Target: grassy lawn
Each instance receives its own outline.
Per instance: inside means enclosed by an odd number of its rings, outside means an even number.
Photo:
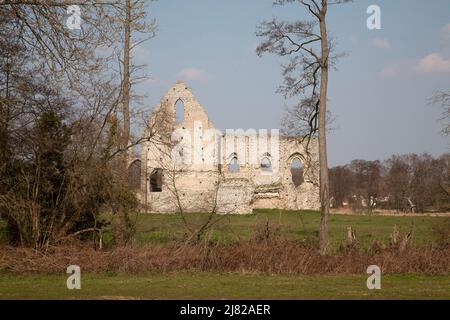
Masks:
[[[411,275],[382,275],[382,290],[367,290],[366,285],[367,275],[275,275],[243,273],[195,273],[180,272],[176,273],[128,274],[82,273],[82,290],[67,290],[66,285],[67,274],[32,275],[0,274],[0,299],[168,299],[371,299],[450,299],[450,274],[443,276]],[[413,245],[424,245],[438,241],[435,227],[450,223],[450,217],[409,216],[405,217],[366,215],[331,215],[329,224],[330,240],[333,247],[337,248],[345,236],[347,226],[352,226],[356,231],[358,241],[365,247],[374,239],[387,241],[395,225],[403,232],[413,227]],[[290,239],[304,239],[317,236],[317,227],[320,217],[318,212],[304,211],[255,210],[252,215],[226,215],[212,228],[210,236],[215,240],[227,242],[249,239],[268,222],[272,231],[277,232]],[[142,213],[137,216],[137,242],[142,243],[162,243],[182,238],[185,232],[185,228],[180,217],[173,214],[146,214]],[[189,214],[189,224],[200,224],[205,218],[205,214]],[[0,220],[0,236],[5,235]]]
[[[329,225],[330,242],[333,248],[337,248],[345,237],[347,227],[351,226],[356,232],[357,239],[363,247],[367,246],[376,238],[387,242],[395,224],[402,233],[413,227],[413,245],[422,245],[437,242],[437,236],[434,228],[445,223],[450,223],[450,217],[432,217],[418,215],[411,217],[407,216],[347,215],[331,215]],[[269,221],[270,228],[275,231],[277,228],[282,235],[290,239],[304,239],[308,237],[317,237],[317,228],[319,223],[320,213],[313,211],[292,211],[264,210],[260,209],[249,215],[225,215],[214,227],[210,235],[212,239],[227,242],[248,239],[254,235],[257,230],[263,228],[265,223]],[[142,243],[155,242],[166,242],[170,240],[182,238],[186,230],[179,215],[171,214],[148,214],[142,213],[138,215],[137,231],[137,240]],[[195,225],[205,220],[205,214],[188,214],[189,222]]]
[[[330,242],[333,248],[338,248],[345,236],[347,227],[351,226],[356,232],[356,236],[362,247],[367,247],[375,238],[387,242],[395,224],[402,233],[413,227],[413,245],[422,245],[435,243],[438,237],[435,228],[444,224],[450,225],[450,217],[432,217],[419,215],[415,216],[405,216],[353,215],[340,215],[334,214],[330,216],[329,225]],[[221,220],[214,225],[209,235],[212,239],[224,242],[238,241],[248,239],[255,235],[255,231],[263,229],[268,220],[271,231],[277,232],[287,238],[303,240],[309,237],[317,238],[317,228],[319,223],[320,215],[317,211],[289,211],[258,209],[253,214],[245,215],[227,215],[221,216]],[[179,215],[171,214],[139,213],[137,217],[137,232],[136,239],[138,243],[163,243],[173,240],[181,239],[187,231]],[[189,225],[200,225],[206,218],[205,214],[195,213],[187,214]],[[4,222],[0,220],[0,243],[4,243],[7,238]],[[108,232],[105,232],[105,242],[108,242]],[[106,219],[110,220],[111,216],[105,215]]]
[[[66,285],[66,275],[12,275],[4,274],[0,275],[0,299],[182,299],[450,299],[450,276],[388,275],[381,276],[381,290],[368,290],[366,286],[367,275],[305,276],[246,274],[179,273],[172,274],[152,274],[144,275],[82,274],[81,281],[81,290],[67,290]]]

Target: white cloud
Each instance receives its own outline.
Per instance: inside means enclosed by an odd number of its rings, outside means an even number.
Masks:
[[[399,77],[410,76],[414,74],[441,74],[450,73],[450,22],[440,30],[440,36],[442,40],[442,45],[440,49],[435,52],[429,53],[420,59],[408,60],[400,60],[393,64],[387,65],[382,69],[380,74],[384,77]],[[372,45],[379,48],[389,48],[389,43],[386,39],[376,38],[372,40]]]
[[[380,49],[388,49],[390,48],[390,44],[388,40],[385,38],[374,38],[371,43],[372,43],[373,46]]]
[[[191,80],[200,81],[205,81],[205,82],[211,79],[211,76],[205,71],[199,68],[193,67],[189,67],[181,70],[176,76],[182,80],[186,80],[191,81]]]
[[[450,40],[450,23],[448,24],[441,29],[441,34],[445,39]]]
[[[443,58],[439,53],[431,53],[419,60],[418,64],[418,68],[420,72],[427,73],[450,73],[450,60],[448,59]]]
[[[388,78],[397,77],[407,77],[419,74],[437,74],[450,73],[450,59],[445,59],[441,54],[437,53],[432,53],[425,56],[421,59],[407,60],[400,60],[394,63],[389,64],[384,67],[381,71],[381,76]]]

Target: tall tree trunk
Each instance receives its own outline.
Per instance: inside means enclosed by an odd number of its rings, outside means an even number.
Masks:
[[[120,157],[122,165],[121,164],[119,175],[122,184],[127,184],[127,169],[128,151],[127,147],[130,139],[130,52],[131,30],[131,0],[125,0],[125,15],[123,23],[124,25],[124,40],[123,67],[122,90],[122,102],[123,124],[122,138],[120,142],[120,147],[122,150]],[[118,228],[116,236],[116,241],[121,244],[125,244],[128,240],[127,211],[123,206],[119,205],[118,220]]]
[[[320,16],[321,51],[322,59],[320,87],[319,120],[319,155],[320,177],[320,190],[321,212],[321,218],[319,226],[319,249],[322,255],[328,251],[328,221],[330,204],[329,197],[328,162],[327,157],[326,130],[326,118],[328,75],[328,59],[329,53],[326,24],[327,0],[322,0],[322,8]]]
[[[124,63],[123,72],[123,84],[122,82],[123,90],[123,120],[124,124],[122,148],[126,148],[129,142],[130,132],[130,109],[129,111],[130,103],[130,52],[131,30],[131,0],[126,0],[125,7],[126,15],[125,13],[124,28],[124,52],[123,65]]]

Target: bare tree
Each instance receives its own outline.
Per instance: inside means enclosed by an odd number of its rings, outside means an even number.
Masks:
[[[410,212],[425,212],[429,210],[438,211],[447,211],[450,205],[450,175],[449,154],[444,154],[439,157],[435,158],[425,153],[420,155],[415,154],[395,155],[384,161],[352,160],[349,165],[335,167],[330,169],[330,193],[336,200],[339,206],[343,199],[351,200],[352,207],[360,211],[364,207],[370,210],[376,208]]]
[[[159,124],[153,128],[156,132],[150,141],[153,147],[158,154],[156,162],[161,173],[160,182],[161,188],[166,188],[165,199],[164,197],[165,205],[178,214],[187,232],[186,243],[194,242],[200,240],[208,230],[209,230],[218,222],[224,218],[226,213],[232,213],[235,204],[224,200],[220,193],[225,181],[224,172],[219,169],[217,164],[212,167],[205,168],[205,173],[208,177],[208,188],[203,188],[196,191],[192,190],[191,179],[189,174],[192,170],[190,162],[185,156],[192,155],[187,150],[193,147],[189,144],[182,147],[182,155],[178,156],[174,147],[183,141],[177,139],[176,135],[172,135],[173,126],[168,119],[172,119],[173,115],[169,117],[163,115],[166,108],[162,108],[157,111],[163,114],[154,113],[155,119],[160,118]],[[200,212],[205,213],[201,217],[189,215],[193,212]]]
[[[273,4],[280,5],[297,2],[305,8],[306,12],[310,14],[312,20],[301,20],[292,22],[280,21],[275,19],[261,23],[257,30],[257,35],[266,39],[257,48],[258,55],[265,53],[272,53],[282,56],[290,56],[290,62],[283,67],[284,84],[277,90],[287,98],[299,95],[303,97],[299,100],[299,120],[306,122],[308,128],[305,136],[308,141],[314,136],[318,135],[319,147],[321,217],[319,228],[319,245],[321,254],[325,254],[328,249],[328,221],[330,202],[329,195],[327,150],[326,137],[327,103],[328,75],[330,66],[335,63],[336,57],[329,55],[333,48],[332,42],[328,36],[326,20],[328,6],[349,1],[347,0],[276,0]]]
[[[118,16],[121,17],[121,26],[123,37],[121,50],[123,54],[120,60],[122,80],[121,81],[122,95],[121,99],[122,105],[122,117],[123,125],[122,138],[119,145],[119,149],[125,151],[121,153],[122,165],[120,166],[122,175],[120,179],[122,183],[127,183],[128,162],[128,152],[131,147],[135,145],[131,141],[130,106],[132,98],[132,85],[146,77],[135,73],[141,69],[141,66],[136,66],[133,62],[133,50],[147,40],[151,38],[155,35],[156,27],[154,20],[147,20],[146,7],[145,1],[141,0],[126,0],[123,5],[117,11]],[[126,226],[128,218],[126,213],[123,208],[119,210],[119,241],[124,242],[130,237],[127,234],[129,230]],[[136,35],[136,34],[143,35],[143,38]]]
[[[450,92],[438,91],[432,96],[431,100],[433,104],[439,104],[442,109],[441,112],[441,116],[439,120],[443,123],[442,134],[445,135],[449,135],[450,133]]]
[[[77,81],[79,75],[89,72],[98,72],[99,60],[95,58],[94,53],[96,48],[109,46],[112,42],[111,35],[111,29],[113,25],[112,12],[119,1],[97,1],[93,0],[81,1],[66,0],[60,1],[1,1],[0,6],[0,15],[8,18],[10,28],[15,28],[20,34],[17,41],[33,53],[34,57],[33,63],[39,64],[45,67],[56,81],[62,87],[61,80],[65,78],[71,82]],[[82,7],[80,18],[80,30],[70,30],[66,24],[67,15],[66,11],[69,5],[76,5]]]
[[[140,65],[136,64],[133,58],[134,51],[145,42],[154,37],[156,32],[156,23],[154,19],[149,19],[147,13],[148,9],[146,1],[141,0],[126,0],[122,7],[118,8],[117,15],[122,18],[120,27],[122,35],[121,45],[122,57],[120,58],[121,72],[122,103],[123,123],[123,138],[122,147],[126,147],[130,143],[131,133],[131,127],[130,123],[131,115],[130,104],[133,98],[133,93],[132,86],[148,78],[146,74],[140,71],[147,65]]]
[[[342,206],[343,202],[346,201],[348,202],[351,198],[354,187],[353,186],[355,181],[352,170],[347,166],[339,166],[330,168],[330,195],[334,198],[336,207]]]
[[[116,112],[121,105],[123,88],[122,77],[116,77],[109,69],[118,51],[113,51],[102,57],[97,56],[97,50],[112,46],[120,47],[123,22],[121,11],[124,7],[122,1],[89,1],[4,1],[0,3],[1,48],[0,53],[0,142],[2,146],[0,166],[0,215],[12,222],[10,231],[19,230],[18,235],[33,235],[33,241],[22,238],[20,242],[38,247],[66,238],[100,230],[101,224],[97,217],[101,208],[108,207],[117,213],[119,208],[132,208],[136,205],[135,196],[116,178],[121,172],[120,156],[141,140],[123,145],[121,122]],[[36,153],[35,149],[42,145],[54,148],[50,142],[67,140],[67,146],[56,148],[61,155],[58,168],[40,165],[53,154],[46,152]],[[73,4],[82,6],[82,22],[80,31],[69,30],[65,24],[66,7]],[[144,30],[146,24],[154,25],[153,19],[144,24],[145,15],[137,9],[143,8],[144,1],[130,1],[132,8],[138,10],[131,13],[130,31]],[[52,127],[40,125],[45,117],[51,116],[55,111],[56,124],[63,123],[70,133],[58,140],[58,136],[51,131]],[[129,87],[138,80],[132,73],[140,68],[129,62]],[[53,171],[61,172],[55,176],[63,182],[56,184],[41,175]],[[135,42],[130,41],[130,51],[145,39],[133,38]],[[32,133],[39,129],[48,138],[44,140]],[[51,194],[60,194],[55,199],[47,200]],[[53,185],[51,189],[42,187],[43,183]],[[33,232],[29,232],[30,225],[34,227]],[[59,188],[65,192],[56,192]]]
[[[203,212],[206,214],[199,220],[193,221],[187,213],[193,211],[189,204],[185,203],[186,199],[184,196],[183,188],[179,183],[180,178],[187,173],[175,167],[171,170],[164,170],[168,188],[172,194],[176,213],[179,214],[185,227],[188,232],[186,243],[200,240],[202,236],[218,222],[224,218],[225,216],[224,211],[219,214],[219,210],[224,209],[219,207],[224,205],[219,198],[219,192],[225,178],[223,174],[218,171],[215,174],[215,181],[210,190],[206,192],[206,191],[190,197],[189,202],[190,204],[194,203],[199,204],[196,208],[198,212]],[[225,213],[230,213],[231,211]]]
[[[359,160],[352,160],[350,167],[352,169],[354,178],[354,187],[353,192],[358,196],[360,196],[362,201],[364,201],[366,207],[369,212],[374,208],[379,192],[381,179],[381,163],[377,160],[373,161]],[[361,206],[359,203],[356,207],[360,210]]]

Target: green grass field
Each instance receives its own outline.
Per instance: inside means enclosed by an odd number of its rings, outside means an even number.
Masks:
[[[450,274],[442,276],[412,275],[382,275],[382,290],[368,290],[366,286],[367,274],[349,275],[276,275],[239,273],[225,274],[200,272],[196,273],[122,274],[82,274],[82,290],[67,290],[66,285],[67,277],[62,270],[61,274],[35,275],[0,274],[0,299],[193,299],[396,299],[450,299]],[[450,224],[450,217],[430,217],[418,215],[413,217],[365,215],[331,215],[329,226],[330,239],[332,248],[337,249],[345,236],[347,227],[352,226],[362,247],[367,247],[375,238],[387,242],[395,224],[402,233],[413,227],[413,245],[418,246],[436,243],[438,239],[437,227]],[[212,239],[223,242],[229,242],[249,239],[268,222],[271,230],[289,239],[304,239],[317,237],[317,228],[320,217],[318,212],[302,211],[255,210],[253,215],[227,215],[215,224],[209,235]],[[146,214],[142,213],[137,215],[137,227],[136,242],[141,243],[163,243],[183,238],[186,231],[180,216],[172,214]],[[189,214],[189,224],[198,225],[205,219],[205,214]],[[7,236],[4,232],[0,232],[4,242]]]
[[[375,238],[387,242],[395,224],[400,232],[405,232],[413,227],[413,245],[418,246],[436,243],[439,236],[435,229],[445,224],[450,225],[450,217],[433,217],[420,215],[414,216],[399,216],[361,215],[339,215],[335,214],[330,216],[329,225],[330,243],[332,248],[337,249],[345,237],[347,227],[351,226],[356,232],[357,239],[362,247],[367,247]],[[290,239],[303,240],[307,238],[316,238],[320,214],[314,211],[287,211],[258,209],[249,215],[227,215],[221,216],[221,220],[215,224],[208,235],[211,239],[223,242],[246,240],[254,236],[258,229],[262,229],[267,221],[269,222],[270,230]],[[136,242],[141,243],[162,243],[182,239],[186,232],[186,228],[178,214],[161,214],[139,213],[131,218],[137,218],[137,225]],[[191,225],[199,225],[206,219],[205,214],[195,213],[187,213],[188,221]],[[4,222],[0,221],[0,243],[5,243],[7,238]],[[105,241],[108,242],[109,234],[105,231]],[[111,220],[111,215],[105,215],[105,220]]]
[[[362,247],[367,247],[375,238],[387,242],[395,224],[401,233],[413,228],[413,244],[418,246],[435,243],[438,239],[435,228],[444,224],[450,224],[450,217],[407,216],[353,215],[330,215],[329,228],[330,240],[332,248],[338,248],[345,236],[347,227],[351,226],[356,232],[356,236]],[[215,225],[211,231],[210,237],[215,240],[226,242],[244,240],[253,236],[257,230],[263,228],[265,223],[269,221],[270,228],[274,231],[278,228],[278,232],[288,239],[305,239],[309,237],[317,237],[317,230],[320,218],[320,213],[313,211],[292,211],[264,210],[260,209],[249,215],[226,215]],[[171,214],[150,214],[140,213],[137,218],[137,241],[141,243],[156,242],[162,243],[182,238],[186,231],[183,223],[179,215]],[[194,225],[199,224],[205,219],[205,214],[188,214],[189,222]]]
[[[366,286],[367,275],[307,276],[248,274],[175,273],[169,274],[127,275],[81,274],[81,290],[68,290],[66,286],[66,275],[30,275],[26,276],[8,275],[0,275],[0,299],[450,299],[450,275],[444,276],[392,275],[381,276],[381,290],[369,290]]]

